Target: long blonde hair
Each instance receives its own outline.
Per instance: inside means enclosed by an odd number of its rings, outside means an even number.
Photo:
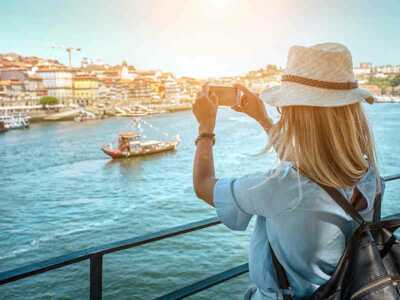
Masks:
[[[270,137],[269,148],[274,148],[281,160],[288,160],[293,162],[300,172],[316,182],[337,188],[341,187],[352,186],[358,181],[370,166],[376,168],[376,158],[374,140],[366,117],[360,102],[350,105],[335,107],[289,106],[281,108],[281,120],[270,129]]]

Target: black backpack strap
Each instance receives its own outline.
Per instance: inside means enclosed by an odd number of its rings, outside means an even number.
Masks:
[[[277,275],[278,285],[281,290],[282,290],[283,294],[283,299],[286,300],[292,300],[293,298],[291,295],[284,293],[284,290],[289,290],[290,288],[289,282],[287,276],[287,275],[283,267],[280,263],[275,254],[269,242],[268,241],[270,250],[272,257],[272,261]]]
[[[320,187],[326,191],[331,197],[347,214],[351,216],[354,221],[361,225],[366,223],[362,216],[359,213],[349,202],[336,188],[331,187],[323,185],[318,183]]]
[[[381,217],[381,205],[383,194],[383,185],[384,183],[382,178],[378,176],[377,179],[377,186],[376,195],[374,200],[373,217],[373,222],[375,223],[380,221]]]

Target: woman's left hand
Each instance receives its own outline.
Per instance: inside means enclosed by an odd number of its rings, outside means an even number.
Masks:
[[[240,100],[240,105],[233,106],[232,108],[236,111],[244,113],[250,117],[254,119],[268,132],[272,125],[272,121],[269,117],[266,110],[265,106],[262,101],[257,94],[253,93],[244,86],[240,84],[235,84],[235,87],[239,89],[243,94]]]
[[[209,95],[208,85],[202,87],[202,91],[198,93],[196,100],[192,107],[193,112],[199,124],[199,133],[213,133],[215,126],[218,107],[218,100],[215,94]]]

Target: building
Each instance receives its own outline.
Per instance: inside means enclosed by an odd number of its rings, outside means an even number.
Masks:
[[[393,75],[400,74],[400,65],[386,65],[382,66],[379,66],[374,69],[375,72],[377,73],[381,73],[387,75]]]
[[[75,102],[82,104],[89,104],[93,103],[97,96],[97,88],[98,90],[99,83],[96,77],[87,75],[76,75],[73,79],[73,95]]]
[[[200,92],[201,88],[204,83],[203,81],[194,78],[186,77],[182,77],[178,79],[178,83],[182,94],[187,96],[193,100],[194,100],[198,92]]]
[[[180,97],[181,91],[180,87],[175,77],[172,73],[166,72],[161,74],[160,79],[160,80],[162,84],[162,88],[163,92],[162,97],[165,102],[172,103],[177,103],[179,102],[178,98]]]
[[[46,68],[37,70],[37,75],[42,78],[44,87],[48,90],[48,95],[58,98],[62,103],[66,104],[72,102],[73,92],[73,72],[70,70],[65,68],[59,69],[53,69]]]
[[[122,64],[120,71],[120,78],[123,80],[132,80],[136,78],[137,77],[136,70],[134,66],[129,66],[125,60]]]
[[[0,81],[0,98],[1,106],[9,106],[26,105],[25,100],[26,102],[26,97],[24,85],[20,80],[2,80],[4,81]]]
[[[17,80],[24,81],[26,74],[27,70],[23,68],[14,67],[12,68],[4,68],[0,70],[0,80]]]
[[[366,62],[362,62],[359,67],[362,69],[372,69],[372,63]]]
[[[11,82],[8,80],[0,80],[0,106],[12,106],[11,95]]]
[[[43,79],[36,75],[30,75],[26,74],[25,78],[24,82],[23,80],[25,90],[26,98],[25,100],[27,105],[35,105],[39,104],[40,97],[47,96],[48,92],[43,83]]]
[[[128,89],[124,84],[120,84],[117,80],[108,79],[104,79],[100,81],[97,89],[97,99],[110,104],[110,102],[124,101],[128,100]]]
[[[354,73],[356,76],[357,77],[361,77],[366,75],[370,75],[373,72],[372,65],[371,63],[360,63],[359,67],[353,68]]]
[[[158,95],[158,91],[155,90],[156,83],[153,79],[142,76],[138,76],[137,78],[132,81],[129,85],[129,93],[128,95],[129,99],[141,104],[149,104],[153,103],[160,102]]]

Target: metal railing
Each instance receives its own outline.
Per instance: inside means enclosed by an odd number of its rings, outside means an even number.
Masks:
[[[170,228],[156,232],[147,234],[129,239],[106,244],[77,251],[61,256],[38,262],[0,273],[0,285],[2,285],[56,269],[57,269],[86,260],[90,260],[90,300],[97,300],[102,299],[103,265],[103,256],[112,253],[141,246],[146,244],[184,234],[217,225],[222,223],[215,217],[183,225]],[[199,292],[248,272],[248,263],[244,264],[211,276],[192,284],[154,299],[156,300],[169,300],[182,299]],[[400,179],[400,174],[384,177],[385,182]]]

